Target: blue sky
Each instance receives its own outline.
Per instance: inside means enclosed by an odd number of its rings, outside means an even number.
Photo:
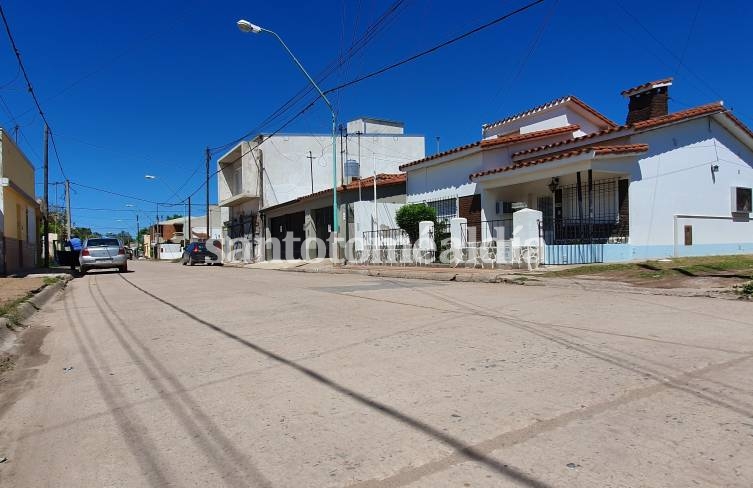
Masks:
[[[185,1],[132,2],[7,0],[2,3],[27,68],[55,134],[64,171],[73,182],[155,201],[181,200],[202,183],[204,147],[220,147],[252,129],[307,84],[273,37],[240,34],[234,22],[241,17],[278,32],[313,75],[321,72],[385,11],[392,1],[340,0],[311,2]],[[674,75],[672,111],[721,99],[745,122],[753,125],[753,100],[749,93],[753,26],[746,1],[647,1],[547,0],[528,11],[433,54],[333,95],[341,122],[365,115],[405,121],[407,132],[427,136],[427,153],[435,152],[437,135],[443,150],[479,139],[481,124],[572,93],[620,123],[624,121],[626,102],[619,94],[623,88]],[[527,1],[454,1],[406,0],[366,47],[321,85],[328,88],[416,53],[524,5]],[[42,124],[23,85],[5,34],[0,39],[0,110],[0,125],[10,131],[19,124],[21,147],[38,168],[37,181],[42,182],[41,159]],[[135,228],[133,208],[139,208],[141,224],[155,215],[155,205],[74,186],[74,223],[104,231]],[[320,102],[288,127],[288,132],[321,133],[329,131],[329,113]],[[53,156],[49,181],[63,180]],[[283,117],[262,128],[265,133],[275,130],[289,117]],[[62,203],[62,187],[51,187],[51,200]],[[212,178],[211,199],[216,200],[216,178]],[[144,180],[145,173],[158,176],[157,181]],[[181,206],[159,214],[185,211]],[[203,189],[194,197],[201,203]]]

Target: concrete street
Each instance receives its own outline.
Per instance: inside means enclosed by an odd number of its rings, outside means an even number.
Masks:
[[[610,293],[551,287],[399,280],[370,277],[131,262],[131,274],[95,273],[71,281],[61,298],[36,314],[24,336],[20,362],[0,386],[0,458],[0,486],[7,487],[508,487],[753,487],[753,304],[726,300]]]

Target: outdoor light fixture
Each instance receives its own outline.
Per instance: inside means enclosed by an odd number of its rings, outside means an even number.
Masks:
[[[553,177],[548,185],[548,187],[553,194],[559,187],[559,177]]]
[[[242,32],[251,33],[257,34],[262,32],[263,30],[262,28],[246,20],[242,19],[237,21],[237,26]]]
[[[711,168],[712,173],[717,173],[719,170],[719,165],[712,165]]]
[[[325,94],[306,70],[279,35],[275,32],[271,30],[262,28],[246,20],[242,19],[237,21],[237,27],[243,32],[257,34],[264,32],[274,36],[310,83],[317,91],[331,113],[332,121],[331,137],[332,141],[332,182],[333,218],[332,231],[333,235],[332,248],[332,262],[337,261],[338,249],[337,238],[339,234],[339,221],[337,191],[337,166],[336,143],[336,113],[331,103]]]

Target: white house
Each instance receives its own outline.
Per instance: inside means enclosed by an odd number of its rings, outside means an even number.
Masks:
[[[476,228],[468,240],[509,239],[512,212],[525,206],[542,212],[541,237],[545,247],[545,262],[552,264],[626,260],[679,256],[753,252],[753,223],[749,222],[753,181],[753,133],[720,102],[669,114],[668,109],[670,78],[645,84],[622,92],[630,100],[626,125],[617,125],[574,97],[567,97],[483,127],[483,140],[401,166],[408,173],[407,201],[425,201],[438,208],[445,218],[457,216],[468,218],[468,228]]]
[[[239,143],[218,160],[220,171],[218,175],[219,206],[229,208],[229,219],[225,224],[227,238],[250,238],[262,236],[266,225],[262,220],[265,208],[272,208],[333,187],[331,134],[277,134],[269,136],[261,134],[251,140]],[[336,142],[336,178],[338,186],[346,185],[356,178],[380,174],[396,174],[400,164],[422,158],[425,154],[424,136],[405,134],[403,123],[372,118],[361,118],[348,123]],[[251,259],[264,259],[260,253]],[[333,212],[329,203],[329,213]]]

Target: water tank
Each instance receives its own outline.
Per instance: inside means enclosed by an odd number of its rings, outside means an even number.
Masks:
[[[345,164],[344,173],[345,178],[348,179],[360,178],[360,165],[358,161],[353,159],[348,159]]]

